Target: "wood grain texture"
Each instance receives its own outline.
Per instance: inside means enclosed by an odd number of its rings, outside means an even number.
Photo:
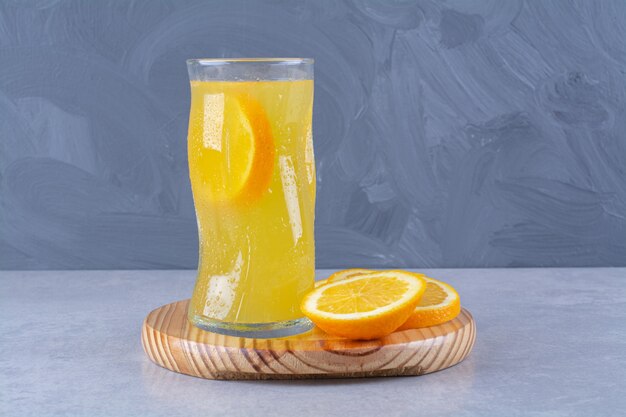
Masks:
[[[329,335],[317,328],[304,334],[278,339],[256,339],[227,336],[201,330],[191,325],[186,319],[188,300],[183,300],[162,306],[148,314],[142,326],[142,344],[146,353],[153,362],[172,371],[208,379],[294,379],[421,375],[449,367],[462,361],[470,352],[474,344],[476,332],[475,323],[469,311],[463,309],[457,318],[441,325],[428,328],[396,332],[382,339],[369,341],[355,341]]]

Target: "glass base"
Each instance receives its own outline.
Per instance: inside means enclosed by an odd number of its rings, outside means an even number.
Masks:
[[[220,321],[197,315],[189,315],[188,318],[193,325],[199,328],[210,332],[232,336],[250,338],[274,338],[290,336],[306,332],[312,329],[313,324],[307,317],[288,321],[261,323],[235,323]]]

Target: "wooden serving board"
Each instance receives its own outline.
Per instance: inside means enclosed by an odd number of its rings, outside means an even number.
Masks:
[[[274,339],[255,339],[221,335],[201,330],[190,324],[187,319],[188,299],[163,306],[151,312],[144,321],[142,331],[142,342],[145,352],[153,362],[172,371],[208,379],[292,379],[422,375],[449,367],[462,361],[470,352],[474,343],[476,332],[475,323],[469,311],[463,309],[458,317],[444,324],[427,328],[399,331],[381,339],[369,341],[355,341],[329,335],[317,328],[300,335]]]

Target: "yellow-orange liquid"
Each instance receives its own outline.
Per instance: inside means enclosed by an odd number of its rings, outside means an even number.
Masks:
[[[313,80],[297,81],[253,81],[249,82],[193,81],[188,140],[189,169],[198,223],[200,245],[198,275],[188,314],[231,323],[264,323],[291,320],[303,317],[299,305],[303,297],[314,286],[314,237],[315,175],[311,129],[313,94]],[[251,146],[255,147],[255,162],[251,169],[243,156]],[[232,138],[239,131],[241,137]]]

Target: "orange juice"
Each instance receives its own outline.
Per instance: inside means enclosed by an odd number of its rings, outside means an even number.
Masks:
[[[190,304],[189,317],[194,324],[212,330],[221,323],[234,326],[251,324],[284,322],[303,318],[299,305],[304,295],[314,287],[314,231],[315,175],[311,125],[313,98],[313,79],[306,80],[250,81],[192,81],[188,142],[189,172],[197,216],[200,248],[197,281]]]

